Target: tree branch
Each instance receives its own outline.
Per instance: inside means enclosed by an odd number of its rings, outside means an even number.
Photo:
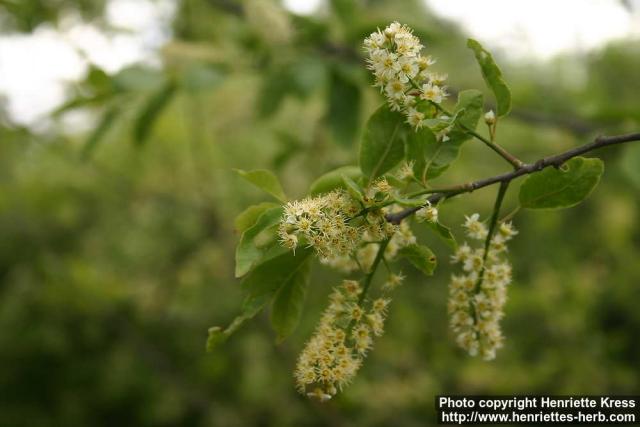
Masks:
[[[635,141],[640,141],[640,132],[614,136],[600,136],[590,143],[580,146],[558,154],[546,157],[532,163],[525,164],[511,172],[482,179],[477,181],[461,184],[446,188],[441,189],[426,200],[433,205],[444,199],[460,194],[472,192],[478,189],[498,183],[507,183],[518,177],[536,172],[550,166],[559,167],[568,160],[572,158],[603,147]],[[387,221],[397,225],[404,219],[410,216],[423,206],[419,206],[406,209],[400,212],[389,214],[386,217]]]

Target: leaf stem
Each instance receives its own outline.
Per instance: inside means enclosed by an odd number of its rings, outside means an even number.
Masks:
[[[487,260],[489,249],[493,235],[494,235],[502,203],[508,187],[510,183],[509,180],[501,183],[497,194],[487,235],[484,246],[483,261],[482,268],[479,275],[478,281],[476,285],[476,293],[478,290],[482,283],[484,276],[486,260]]]
[[[516,157],[504,149],[504,148],[481,135],[474,130],[465,125],[461,123],[457,123],[462,127],[465,132],[481,141],[499,155],[507,161],[516,169],[523,167],[524,163]],[[435,107],[443,113],[449,116],[454,115],[452,113],[440,105],[432,101],[432,103]]]
[[[381,242],[378,251],[369,271],[365,276],[363,283],[363,289],[358,301],[358,305],[361,305],[364,301],[369,288],[371,285],[373,277],[376,271],[378,266],[383,259],[385,250],[390,241],[390,237]]]

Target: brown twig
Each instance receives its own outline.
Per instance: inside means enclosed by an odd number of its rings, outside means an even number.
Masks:
[[[452,197],[459,194],[472,192],[476,190],[493,184],[509,182],[518,177],[536,172],[550,166],[559,167],[568,160],[572,158],[603,147],[635,141],[640,141],[640,132],[614,136],[600,136],[590,143],[571,149],[562,153],[546,157],[532,163],[525,164],[518,168],[510,172],[486,178],[472,182],[461,184],[442,189],[428,198],[427,201],[432,204],[438,203],[441,199]],[[387,221],[397,225],[404,219],[410,216],[422,207],[420,206],[406,209],[400,212],[389,214],[386,217]]]

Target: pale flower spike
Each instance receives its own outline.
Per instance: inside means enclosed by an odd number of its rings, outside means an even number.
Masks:
[[[368,310],[358,297],[362,291],[359,282],[351,280],[344,280],[341,286],[334,289],[329,298],[330,304],[324,312],[312,338],[308,341],[298,360],[294,375],[298,391],[308,397],[324,402],[328,401],[340,390],[351,382],[362,364],[364,358],[373,345],[373,336],[383,335],[387,309],[391,300],[387,298],[379,298],[368,304]]]
[[[421,51],[424,47],[409,27],[394,22],[382,31],[378,30],[364,40],[364,48],[368,56],[367,63],[375,78],[374,86],[379,88],[386,97],[391,110],[401,112],[405,115],[407,123],[417,130],[427,125],[429,119],[434,119],[437,115],[437,111],[432,104],[441,104],[448,95],[444,83],[447,78],[446,74],[432,73],[431,68],[436,61],[429,56],[422,56]],[[441,140],[446,141],[446,132],[438,132]]]
[[[504,315],[503,308],[506,301],[507,286],[511,281],[511,266],[506,258],[507,242],[518,233],[510,223],[501,223],[492,238],[485,258],[484,246],[474,249],[466,243],[460,245],[452,257],[452,264],[462,264],[463,275],[452,275],[449,287],[448,309],[450,316],[450,325],[456,336],[456,343],[472,356],[480,356],[487,361],[495,358],[497,349],[501,348],[504,340],[499,322]],[[483,223],[479,222],[479,214],[473,214],[464,222],[468,237],[475,239],[486,238],[487,230]]]

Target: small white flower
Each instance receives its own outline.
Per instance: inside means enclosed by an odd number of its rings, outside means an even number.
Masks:
[[[414,161],[407,162],[405,161],[401,166],[396,173],[396,177],[401,180],[405,180],[410,178],[414,176],[413,169]]]
[[[465,242],[457,248],[455,252],[451,257],[451,262],[454,263],[463,262],[471,255],[472,251],[471,247]]]
[[[428,76],[429,82],[433,85],[441,85],[445,82],[448,77],[448,75],[447,74],[435,73],[429,73]]]
[[[415,215],[418,222],[427,221],[427,222],[436,223],[438,222],[438,211],[436,207],[431,206],[428,202],[427,205],[418,210]]]
[[[504,236],[505,240],[509,240],[510,239],[517,234],[518,234],[517,230],[514,228],[511,222],[504,222],[500,224],[499,231],[499,235]]]
[[[489,110],[489,111],[485,113],[484,118],[485,123],[488,125],[492,125],[496,123],[496,117],[494,112],[492,111],[494,110]]]
[[[385,36],[389,38],[390,39],[394,39],[396,34],[402,30],[402,25],[396,21],[395,21],[385,28],[384,32]]]
[[[391,80],[385,88],[385,90],[388,96],[393,99],[398,100],[402,99],[404,96],[407,88],[405,84],[399,80]]]
[[[383,48],[386,41],[386,37],[381,31],[376,31],[366,38],[364,42],[365,49],[370,52],[372,52]]]
[[[486,238],[488,231],[486,227],[483,223],[479,221],[479,213],[475,213],[470,216],[465,216],[466,220],[463,226],[467,229],[467,235],[471,238],[481,240]]]
[[[443,91],[440,86],[434,85],[430,83],[425,83],[422,87],[420,97],[423,99],[437,103],[441,103],[445,96]]]
[[[376,76],[380,78],[390,79],[394,78],[396,73],[395,66],[396,62],[398,58],[398,55],[394,53],[390,53],[386,50],[381,50],[376,53],[371,59],[371,64],[370,68],[372,68]]]
[[[394,40],[396,45],[396,49],[399,54],[410,57],[415,57],[422,48],[423,46],[420,44],[418,39],[409,32],[400,32],[395,35]]]
[[[424,124],[425,114],[419,111],[414,108],[409,108],[407,111],[407,121],[410,125],[416,129],[421,128]]]
[[[432,65],[436,63],[436,61],[430,56],[418,56],[416,59],[416,63],[418,66],[420,71],[425,71]]]
[[[400,57],[396,63],[394,67],[396,71],[398,79],[403,83],[407,83],[409,80],[414,78],[418,73],[418,66],[414,58],[406,57]]]

